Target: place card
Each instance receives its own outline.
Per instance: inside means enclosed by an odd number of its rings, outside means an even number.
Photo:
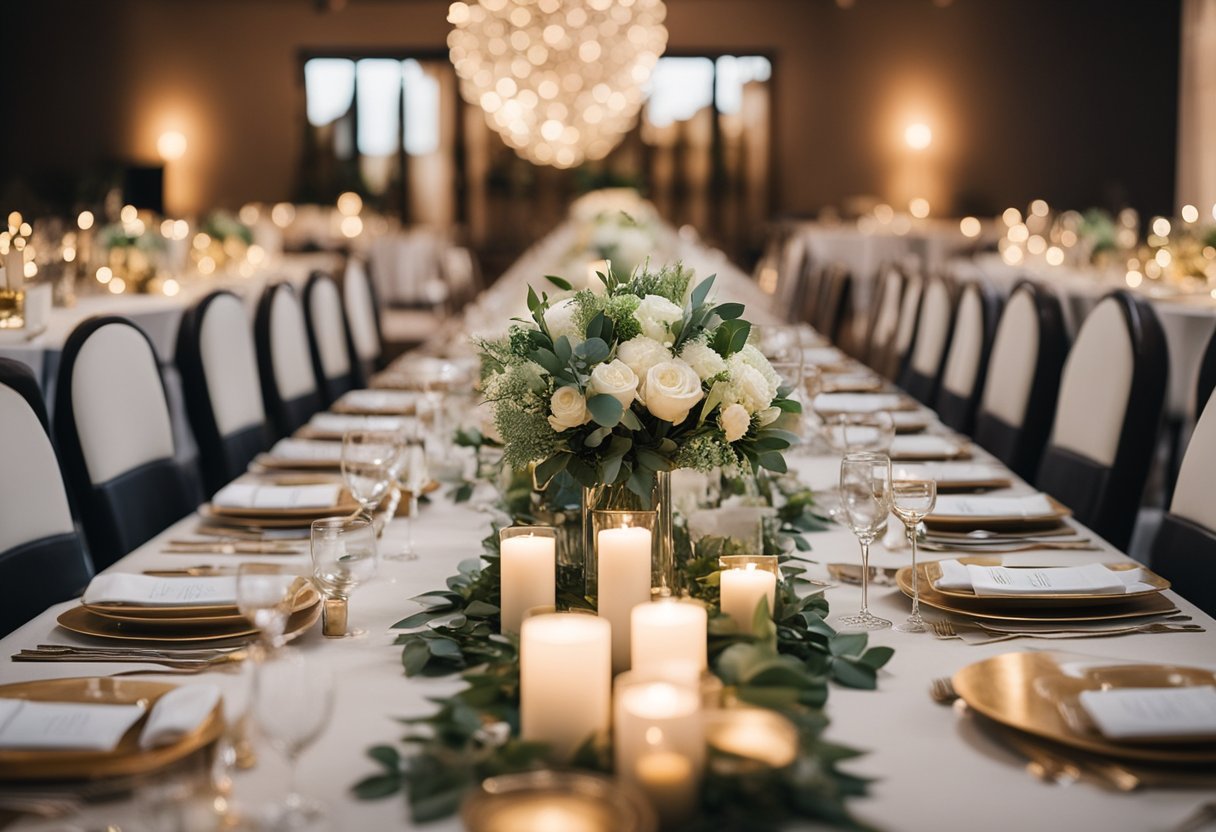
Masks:
[[[933,585],[940,590],[972,590],[977,596],[1082,594],[1091,595],[1117,595],[1152,590],[1152,586],[1140,581],[1142,574],[1139,569],[1111,570],[1102,564],[1094,563],[1079,566],[1057,567],[1030,567],[1016,568],[968,564],[952,559],[937,562],[942,575]]]
[[[1200,739],[1216,736],[1216,687],[1210,686],[1190,687],[1134,688],[1083,691],[1079,695],[1080,704],[1103,736],[1113,740],[1128,739],[1173,738]]]
[[[155,703],[140,736],[139,744],[144,750],[174,744],[198,728],[216,708],[221,696],[219,688],[210,684],[196,684],[181,686],[161,696]]]
[[[1038,493],[1019,497],[1007,497],[979,495],[946,495],[938,497],[935,509],[930,517],[942,516],[947,517],[962,516],[971,517],[1021,518],[1053,516],[1057,513],[1046,494]]]
[[[213,505],[223,508],[258,509],[323,509],[336,505],[341,492],[341,484],[327,483],[297,486],[283,486],[236,482],[223,487],[212,499]]]
[[[232,605],[236,603],[236,576],[195,577],[161,577],[123,573],[104,573],[93,578],[81,599],[85,605],[110,604],[129,604],[155,606],[213,606]]]
[[[316,462],[331,462],[336,465],[341,462],[342,442],[287,438],[277,442],[270,450],[269,456],[280,460]]]
[[[145,709],[137,704],[128,705],[88,703],[46,702],[12,699],[0,699],[0,749],[112,751],[118,745],[126,731],[143,716]]]

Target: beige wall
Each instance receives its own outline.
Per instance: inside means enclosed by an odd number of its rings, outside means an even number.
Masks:
[[[757,51],[772,55],[775,66],[775,209],[802,214],[862,192],[899,200],[913,193],[929,194],[937,210],[993,208],[1039,196],[1081,208],[1119,190],[1146,210],[1167,211],[1172,200],[1178,2],[1112,4],[1097,0],[959,0],[945,9],[928,0],[860,0],[846,12],[828,0],[669,0],[670,52]],[[352,0],[340,14],[320,14],[308,0],[44,0],[6,2],[3,28],[24,32],[17,50],[0,50],[4,78],[22,79],[6,93],[11,109],[27,119],[22,130],[0,129],[0,183],[44,177],[49,168],[65,180],[101,159],[155,159],[155,139],[165,129],[180,129],[190,140],[187,156],[168,170],[167,205],[175,213],[291,196],[300,153],[303,94],[299,60],[301,50],[330,48],[441,50],[447,32],[445,0]],[[905,122],[922,117],[934,127],[935,143],[924,156],[913,157],[899,144]]]

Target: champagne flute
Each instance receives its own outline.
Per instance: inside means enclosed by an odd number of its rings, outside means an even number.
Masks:
[[[841,629],[856,630],[875,630],[890,627],[892,622],[874,615],[868,610],[869,547],[885,524],[891,509],[891,485],[890,460],[887,455],[869,452],[848,452],[842,461],[840,475],[841,508],[848,525],[858,539],[861,547],[862,575],[862,604],[859,613],[839,619]]]
[[[378,558],[375,532],[371,522],[363,517],[334,517],[315,520],[311,526],[310,548],[314,579],[327,597],[346,603],[355,588],[375,576],[378,568]],[[355,637],[365,635],[366,630],[348,630],[341,637]]]
[[[274,824],[275,828],[292,829],[303,828],[325,816],[326,811],[323,804],[300,793],[297,781],[299,759],[303,751],[319,738],[330,720],[334,702],[334,680],[328,669],[318,663],[309,661],[296,649],[283,649],[263,665],[254,691],[253,710],[258,726],[271,745],[288,759],[289,767],[288,791]]]
[[[392,481],[392,471],[402,451],[401,437],[391,433],[372,431],[349,431],[343,435],[341,458],[341,470],[345,484],[364,512],[369,518],[388,492]]]
[[[408,501],[405,523],[405,541],[399,552],[393,559],[414,560],[418,558],[414,541],[414,522],[419,509],[419,498],[430,480],[425,443],[421,438],[412,437],[404,440],[398,479],[400,485],[405,491]]]
[[[936,482],[932,480],[905,480],[901,479],[891,482],[892,512],[903,522],[911,548],[912,566],[912,585],[913,591],[912,612],[907,621],[895,627],[897,631],[913,633],[926,632],[926,625],[920,613],[919,602],[919,579],[917,569],[917,528],[920,522],[933,511],[936,501]]]

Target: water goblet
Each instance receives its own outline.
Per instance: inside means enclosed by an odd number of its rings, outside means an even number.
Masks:
[[[283,649],[263,665],[253,694],[253,713],[259,729],[273,747],[287,758],[289,766],[288,792],[271,824],[272,828],[302,829],[324,818],[326,810],[323,804],[302,794],[298,785],[298,761],[303,752],[319,738],[330,720],[334,701],[334,680],[328,669],[305,658],[304,654],[294,649]]]
[[[265,651],[272,651],[284,643],[287,623],[292,611],[294,601],[305,580],[298,569],[284,565],[255,563],[245,563],[238,566],[237,583],[237,606],[239,611],[259,632],[261,645]]]
[[[393,433],[373,431],[349,431],[343,435],[341,458],[341,470],[346,486],[369,519],[389,491],[392,481],[392,471],[402,451],[401,437]]]
[[[344,610],[354,589],[374,577],[378,568],[378,559],[375,530],[370,521],[363,517],[334,517],[315,520],[311,526],[310,550],[315,581],[327,597],[326,606],[327,614],[335,601]],[[366,630],[349,630],[335,634],[326,626],[326,635],[333,637],[353,637],[365,635]]]
[[[851,530],[858,539],[861,549],[862,573],[862,604],[858,613],[839,619],[839,628],[849,630],[875,630],[890,627],[892,622],[874,615],[868,610],[869,548],[885,524],[891,509],[891,486],[890,461],[888,455],[869,452],[848,452],[842,461],[840,475],[841,511]]]
[[[917,633],[926,631],[926,625],[920,613],[919,604],[919,579],[917,569],[917,528],[920,522],[933,511],[936,501],[936,482],[932,480],[911,480],[897,479],[891,483],[892,511],[903,523],[911,547],[913,600],[911,614],[904,624],[897,625],[894,629],[901,632]]]

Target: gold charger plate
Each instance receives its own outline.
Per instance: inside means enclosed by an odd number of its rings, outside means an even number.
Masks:
[[[950,515],[932,514],[924,518],[923,523],[930,528],[955,529],[1001,529],[1005,530],[1047,526],[1059,526],[1063,520],[1071,515],[1071,510],[1049,495],[1045,495],[1052,509],[1051,513],[1021,517],[998,515]]]
[[[173,606],[145,606],[126,604],[86,604],[82,601],[81,606],[96,616],[139,624],[146,627],[160,627],[179,626],[196,627],[217,626],[225,624],[247,624],[246,620],[235,605],[187,607]],[[304,610],[321,600],[320,594],[307,578],[301,576],[302,585],[296,592],[292,608],[293,614]]]
[[[993,595],[977,596],[972,590],[944,589],[936,587],[934,583],[942,575],[939,562],[931,561],[917,564],[922,593],[927,582],[939,596],[978,603],[990,603],[1003,607],[1062,607],[1082,605],[1107,605],[1137,598],[1148,597],[1170,588],[1170,582],[1137,563],[1104,564],[1109,570],[1117,572],[1138,569],[1142,571],[1142,582],[1151,585],[1152,589],[1119,595],[1088,593],[1058,594],[1034,593],[1011,595]],[[960,563],[987,566],[1003,566],[999,558],[969,557],[959,557]],[[1051,568],[1024,564],[1003,564],[1012,569]],[[899,571],[909,570],[907,582],[910,588],[910,576],[911,566],[906,566]]]
[[[1048,606],[1025,606],[1013,608],[1001,603],[990,604],[988,598],[963,599],[943,595],[927,581],[921,580],[919,590],[920,603],[939,610],[972,618],[1011,623],[1059,623],[1066,624],[1106,622],[1178,613],[1175,604],[1158,592],[1134,596],[1121,601],[1124,596],[1115,596],[1109,604],[1091,603],[1078,604],[1072,607]],[[911,567],[903,567],[896,574],[896,582],[903,594],[912,597]]]
[[[970,443],[958,441],[953,453],[942,453],[907,451],[900,453],[891,452],[890,458],[893,463],[898,462],[960,461],[972,459],[973,453]]]
[[[249,638],[258,634],[258,630],[250,626],[244,621],[223,624],[210,628],[195,624],[174,627],[164,626],[159,622],[122,621],[95,615],[81,605],[63,612],[56,620],[60,627],[78,634],[107,640],[128,642],[209,644]],[[318,595],[313,604],[292,614],[288,620],[286,635],[292,637],[302,634],[319,619],[323,608]]]
[[[402,408],[385,407],[381,408],[360,407],[339,401],[330,408],[331,412],[350,415],[387,416],[407,416],[414,415],[417,409],[416,402]]]
[[[268,453],[261,453],[255,457],[254,464],[268,470],[283,471],[340,471],[340,460],[323,460],[301,459],[278,457],[273,456]]]
[[[1067,702],[1084,690],[1121,687],[1165,687],[1216,683],[1216,674],[1197,668],[1144,664],[1117,665],[1117,660],[1101,670],[1105,675],[1095,675],[1095,668],[1078,676],[1067,676],[1058,665],[1068,654],[1045,651],[1007,653],[966,666],[952,677],[954,689],[969,707],[998,723],[1039,737],[1101,755],[1158,763],[1193,765],[1209,765],[1216,762],[1216,743],[1196,741],[1184,744],[1158,745],[1110,741],[1096,732],[1082,729],[1066,716]]]
[[[222,706],[218,704],[201,725],[171,745],[148,750],[139,748],[139,737],[147,717],[142,718],[125,733],[117,747],[110,751],[56,750],[0,750],[0,780],[61,780],[94,779],[141,774],[159,769],[211,744],[223,730]],[[0,686],[0,697],[38,701],[110,704],[129,704],[144,701],[150,706],[160,697],[174,689],[174,685],[158,682],[102,677],[90,677],[34,681]]]

